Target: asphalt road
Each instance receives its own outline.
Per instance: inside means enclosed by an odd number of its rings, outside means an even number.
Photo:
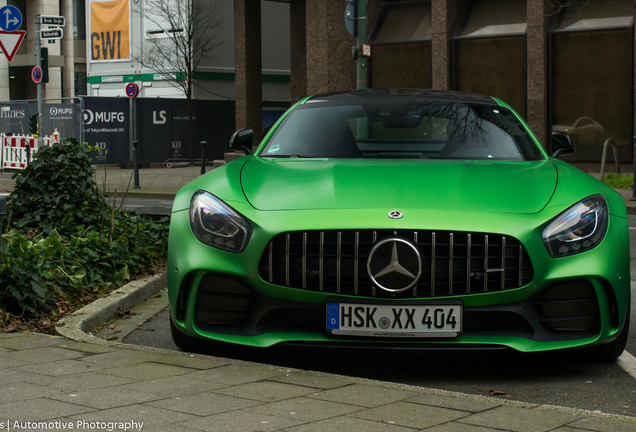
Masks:
[[[207,354],[295,368],[320,371],[428,387],[479,395],[490,395],[491,390],[504,393],[495,397],[532,403],[564,406],[632,416],[636,416],[636,377],[630,375],[617,363],[600,363],[588,360],[583,352],[525,355],[513,352],[422,352],[418,353],[404,352],[355,352],[335,350],[314,350],[285,348],[264,350],[236,348],[219,345],[208,345],[205,350]],[[125,338],[123,342],[176,350],[170,336],[168,310],[164,309]],[[629,216],[631,251],[631,267],[632,281],[636,281],[636,216]],[[627,351],[636,357],[636,319],[632,319]],[[632,284],[632,294],[636,299],[636,284]],[[636,302],[632,307],[632,316],[636,318]]]

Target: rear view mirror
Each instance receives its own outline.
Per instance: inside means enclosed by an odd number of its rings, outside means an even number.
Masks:
[[[573,140],[567,133],[559,131],[552,131],[551,137],[552,157],[556,157],[560,154],[569,154],[574,153],[575,149],[575,144]]]
[[[237,151],[243,151],[247,155],[252,154],[253,136],[253,130],[248,128],[244,128],[236,131],[232,136],[230,140],[230,149]]]

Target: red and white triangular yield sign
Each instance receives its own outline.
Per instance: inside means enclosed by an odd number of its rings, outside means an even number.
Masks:
[[[10,63],[13,59],[26,35],[26,31],[20,30],[12,32],[0,31],[0,48],[4,53]]]

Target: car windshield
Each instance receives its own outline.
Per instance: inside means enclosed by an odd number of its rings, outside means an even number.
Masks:
[[[392,158],[502,160],[522,161],[544,159],[542,155],[522,124],[510,110],[496,105],[442,101],[421,101],[371,100],[358,103],[337,103],[319,101],[298,106],[284,119],[259,156],[266,157],[353,158]]]

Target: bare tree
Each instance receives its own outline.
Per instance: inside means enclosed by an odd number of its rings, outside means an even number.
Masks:
[[[145,19],[154,24],[152,30],[146,31],[149,38],[145,40],[141,55],[133,58],[144,67],[153,70],[183,92],[186,98],[189,121],[189,139],[190,163],[194,164],[194,124],[192,102],[193,88],[199,68],[204,60],[208,60],[214,58],[214,49],[223,42],[218,39],[218,29],[220,24],[218,0],[144,0],[140,12]]]

